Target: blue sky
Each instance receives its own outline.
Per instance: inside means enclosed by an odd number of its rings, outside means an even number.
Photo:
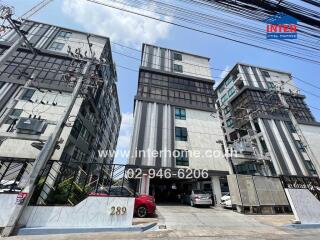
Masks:
[[[312,64],[254,48],[184,29],[136,16],[89,3],[84,0],[56,0],[31,18],[39,21],[84,31],[105,35],[111,38],[111,41],[125,44],[135,48],[141,48],[142,42],[152,43],[167,47],[210,57],[211,59],[211,67],[218,69],[223,69],[230,68],[237,62],[241,62],[273,68],[285,71],[304,80],[317,85],[319,81],[320,70],[319,65]],[[113,54],[114,59],[117,64],[118,80],[118,86],[121,111],[123,115],[123,125],[121,129],[119,143],[119,149],[127,149],[130,139],[132,123],[133,99],[136,92],[139,61],[116,54]],[[6,3],[15,7],[16,12],[16,16],[20,16],[34,5],[40,0],[7,0]],[[319,98],[307,93],[301,92],[307,96],[307,103],[314,107],[320,108],[320,103]],[[124,53],[135,57],[140,58],[140,53],[114,45],[112,46],[115,51]],[[305,90],[318,95],[318,89],[300,82],[295,81],[296,85]],[[212,70],[213,77],[218,81],[222,72],[217,70]],[[311,109],[316,118],[320,121],[320,110]],[[137,71],[130,71],[120,67],[124,66]],[[125,158],[118,158],[117,162],[125,162]],[[261,31],[265,31],[264,27]]]

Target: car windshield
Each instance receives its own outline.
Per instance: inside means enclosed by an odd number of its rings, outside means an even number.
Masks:
[[[206,192],[202,190],[193,190],[194,194],[206,194]]]

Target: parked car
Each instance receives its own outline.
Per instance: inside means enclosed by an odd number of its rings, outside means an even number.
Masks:
[[[225,208],[232,208],[232,204],[230,194],[228,193],[221,197],[221,206]]]
[[[183,195],[182,202],[188,204],[193,207],[198,206],[211,206],[212,204],[212,198],[211,194],[204,192],[206,191],[200,190],[192,190],[191,193]]]
[[[136,193],[136,194],[129,189],[125,187],[117,186],[112,186],[109,191],[108,189],[102,188],[98,189],[96,193],[93,193],[89,195],[108,196],[130,197],[135,197],[134,211],[134,215],[140,218],[143,218],[148,216],[152,216],[155,212],[156,209],[155,198],[151,196],[143,194]]]

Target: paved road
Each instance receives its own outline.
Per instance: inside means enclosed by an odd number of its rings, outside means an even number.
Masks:
[[[300,239],[309,240],[318,240],[320,235],[320,229],[316,230],[300,230],[286,229],[281,227],[283,224],[288,223],[292,217],[291,215],[262,216],[246,215],[239,214],[231,211],[218,208],[194,208],[187,206],[178,205],[176,206],[158,206],[159,225],[166,225],[167,229],[165,230],[150,231],[142,233],[102,233],[80,234],[57,235],[45,236],[36,236],[12,237],[7,239],[11,240],[33,239],[38,240],[42,239],[51,240],[89,240],[128,239],[197,239],[205,240],[208,239],[222,240],[226,239],[269,240],[281,239],[285,240],[290,239],[296,240]]]

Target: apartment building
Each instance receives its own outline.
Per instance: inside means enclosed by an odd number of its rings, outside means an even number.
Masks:
[[[282,71],[239,63],[238,62],[220,83],[215,90],[217,98],[217,106],[224,134],[225,145],[239,153],[236,157],[231,157],[235,173],[243,174],[271,176],[284,175],[317,176],[320,170],[320,162],[319,151],[316,145],[319,140],[320,123],[316,121],[305,101],[305,97],[294,84],[291,74]]]
[[[14,180],[18,173],[25,170],[24,163],[33,161],[39,153],[48,137],[52,132],[64,112],[66,106],[70,100],[72,92],[76,82],[76,78],[83,70],[84,66],[80,64],[80,60],[73,60],[76,54],[84,58],[94,55],[96,59],[102,59],[104,64],[99,67],[93,64],[85,78],[91,81],[85,81],[82,90],[76,101],[66,124],[62,132],[58,146],[51,158],[53,160],[79,165],[90,162],[97,163],[114,163],[112,158],[100,159],[97,150],[115,150],[118,140],[121,117],[117,91],[117,76],[112,57],[110,41],[107,37],[93,35],[88,33],[27,20],[23,22],[20,29],[25,32],[28,40],[36,50],[36,56],[26,46],[21,46],[0,69],[0,133],[1,137],[0,148],[0,180],[6,177]],[[1,53],[5,52],[19,37],[13,30],[1,39],[0,45]],[[8,177],[8,167],[13,167],[13,163],[20,163],[15,165],[15,172]]]
[[[158,200],[162,199],[176,201],[178,196],[192,189],[201,189],[212,190],[219,200],[221,195],[221,185],[224,192],[225,178],[228,172],[229,168],[222,151],[222,145],[223,135],[216,110],[214,106],[213,89],[214,82],[211,76],[209,58],[180,51],[147,44],[142,45],[142,59],[139,71],[138,87],[134,102],[134,125],[131,143],[131,151],[129,163],[144,169],[144,174],[140,182],[139,192],[155,195]],[[182,168],[205,169],[209,171],[209,178],[203,179],[180,179],[175,175],[168,179],[156,177],[152,179],[148,173],[148,169],[171,169],[175,171]],[[136,153],[140,151],[150,152],[156,151],[159,156],[141,155]],[[169,154],[158,154],[162,151],[166,153],[176,151],[180,153],[177,157]],[[199,156],[190,155],[189,153],[199,151]],[[215,156],[204,153],[216,153]]]

